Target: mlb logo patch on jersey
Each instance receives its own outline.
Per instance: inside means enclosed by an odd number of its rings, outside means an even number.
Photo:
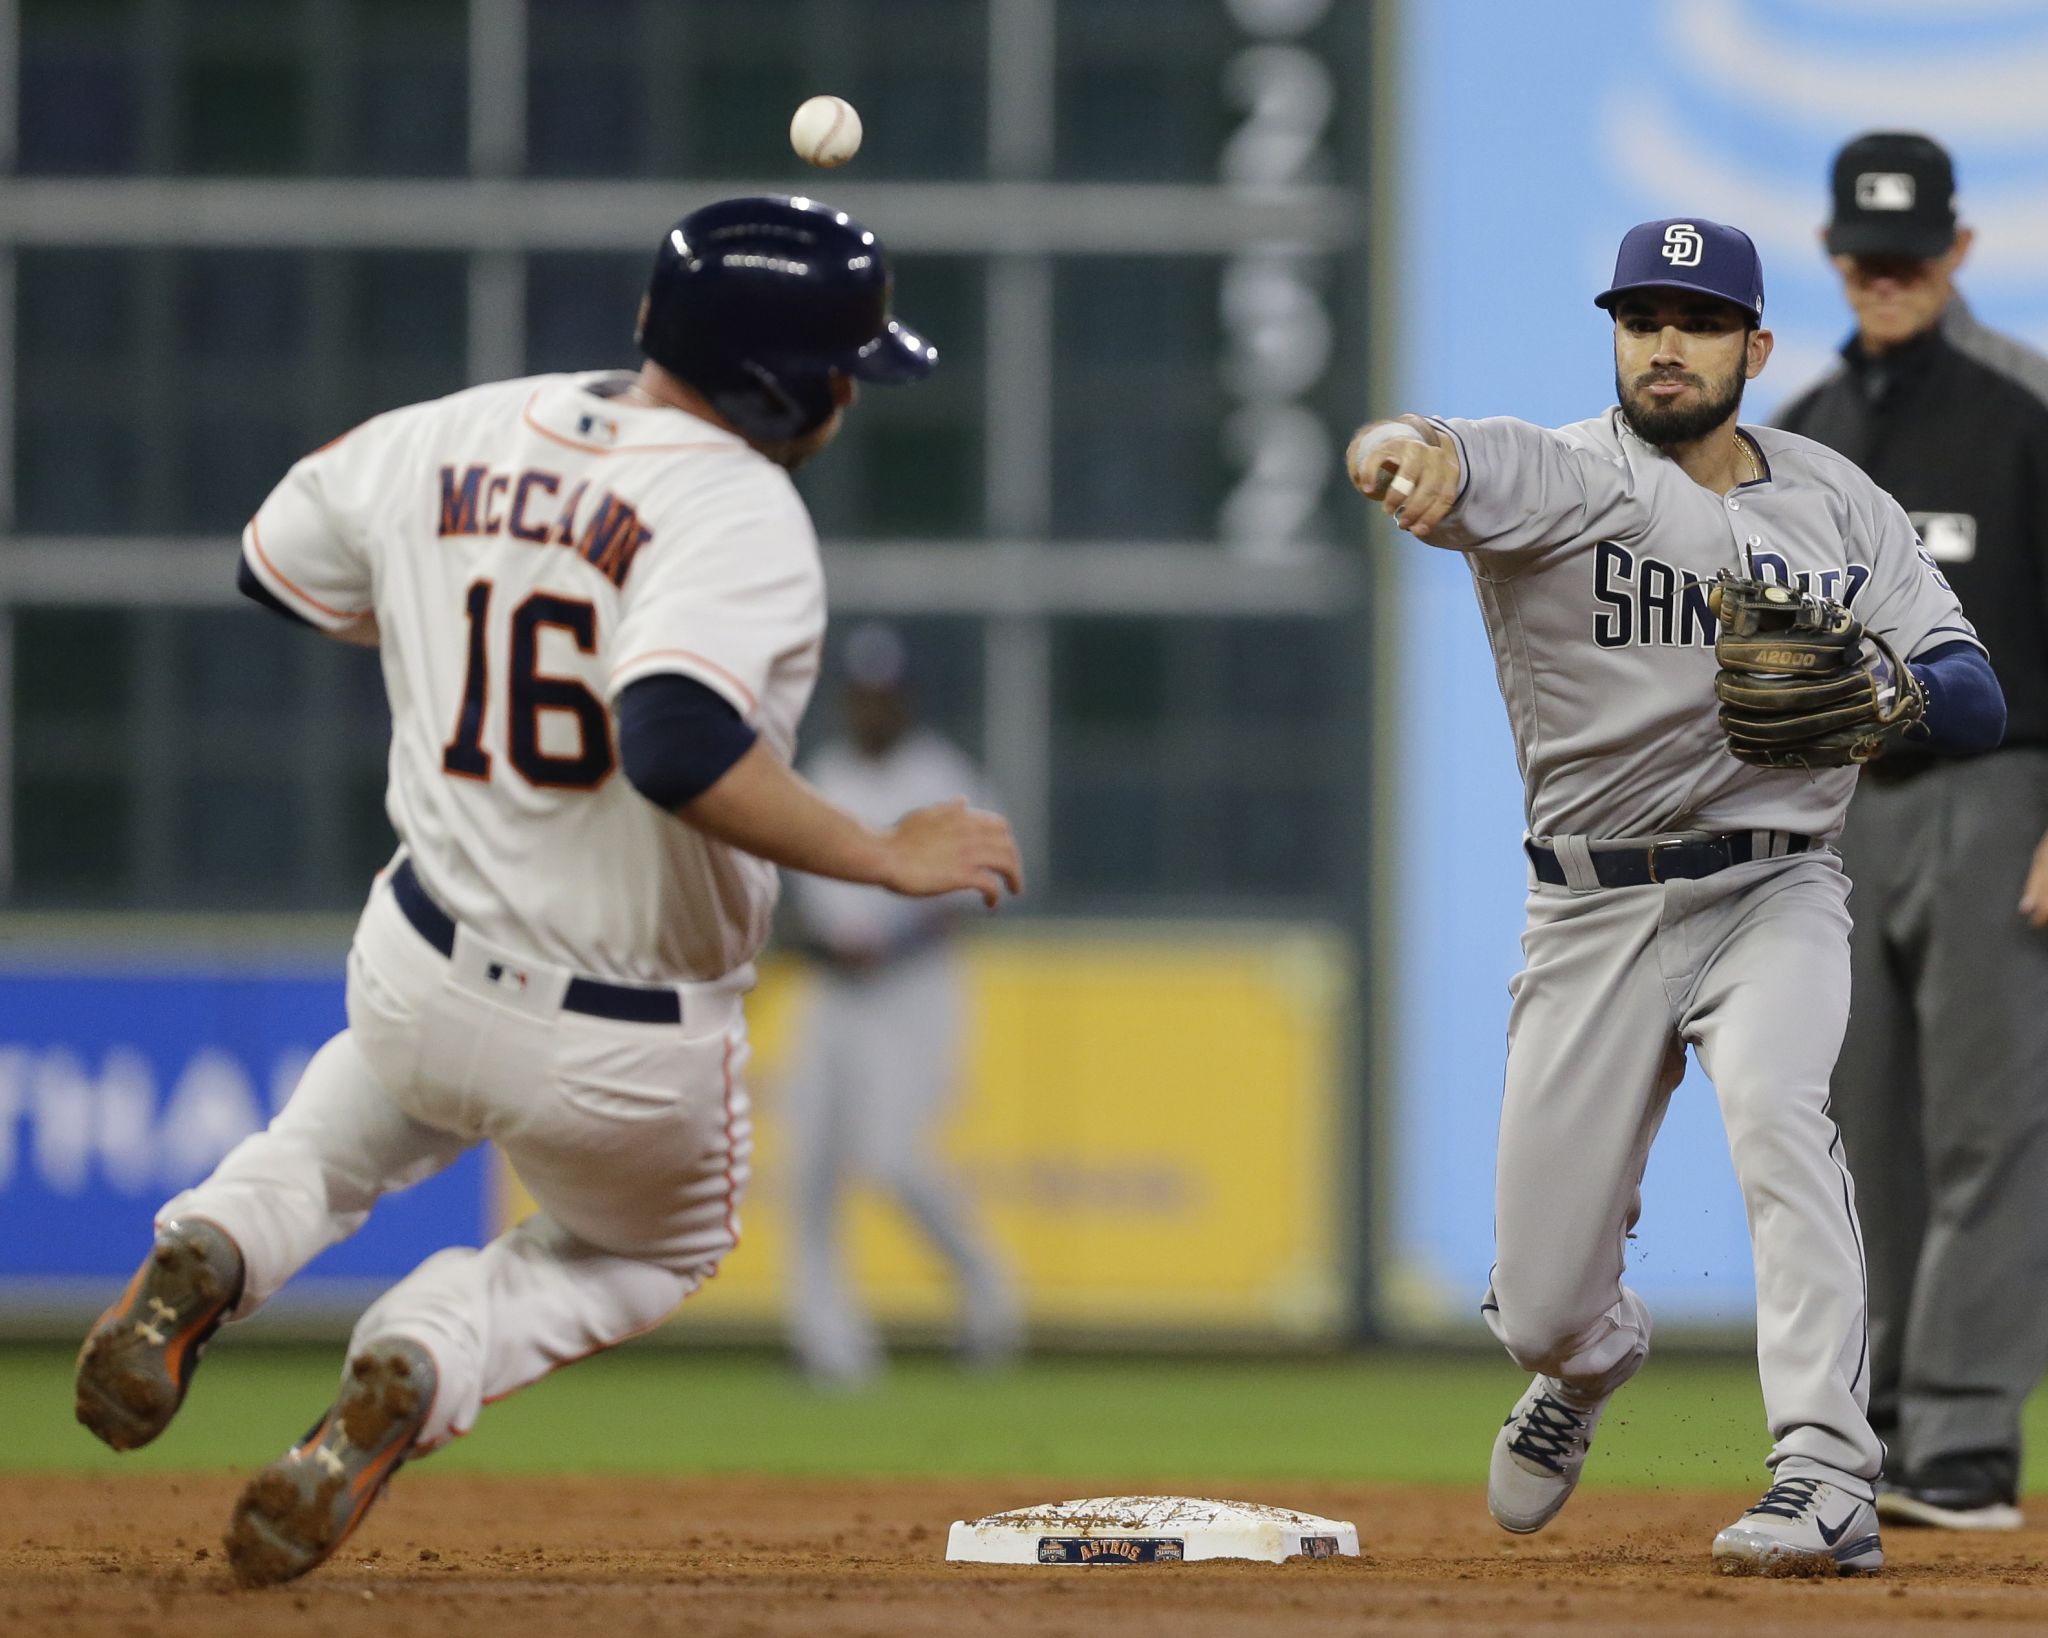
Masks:
[[[1938,562],[1966,562],[1975,558],[1977,546],[1977,521],[1973,515],[1943,512],[1916,512],[1910,515],[1927,554]]]
[[[500,986],[522,992],[528,989],[530,977],[526,971],[497,962],[491,962],[486,967],[486,976],[489,981]]]
[[[576,431],[580,436],[610,442],[616,441],[620,433],[619,422],[586,410],[576,418]]]

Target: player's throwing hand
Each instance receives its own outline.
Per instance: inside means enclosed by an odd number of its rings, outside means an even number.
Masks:
[[[1013,895],[1023,892],[1023,870],[1017,845],[1008,822],[997,814],[969,807],[963,798],[911,811],[887,833],[887,872],[881,884],[904,896],[928,897],[961,890],[977,891],[991,909],[998,906],[1005,888]]]
[[[1346,464],[1351,481],[1366,497],[1377,501],[1398,526],[1423,539],[1456,502],[1462,474],[1455,444],[1423,417],[1409,415],[1390,421],[1371,422],[1355,435],[1347,451]]]

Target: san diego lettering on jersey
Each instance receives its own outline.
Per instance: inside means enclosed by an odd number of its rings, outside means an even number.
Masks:
[[[1713,647],[1718,627],[1706,600],[1709,582],[1693,571],[1603,540],[1594,549],[1594,596],[1601,606],[1594,618],[1594,640],[1599,647],[1612,649],[1630,646],[1676,646]],[[1782,557],[1770,552],[1750,553],[1751,572],[1759,579],[1771,580],[1851,605],[1871,576],[1867,565],[1793,571]]]
[[[439,537],[505,535],[534,544],[568,548],[622,587],[638,554],[653,536],[633,507],[606,490],[595,499],[579,534],[576,523],[589,483],[581,480],[563,497],[561,474],[537,468],[497,472],[480,463],[459,469],[451,464],[440,467]]]

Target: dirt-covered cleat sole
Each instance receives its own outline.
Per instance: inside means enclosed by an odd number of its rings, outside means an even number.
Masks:
[[[244,1262],[232,1239],[213,1224],[195,1219],[167,1224],[119,1300],[98,1317],[77,1357],[75,1403],[77,1420],[110,1448],[124,1452],[146,1445],[164,1431],[183,1402],[205,1346],[242,1295]]]
[[[1857,1537],[1837,1549],[1819,1550],[1794,1546],[1777,1538],[1731,1526],[1716,1536],[1713,1549],[1715,1568],[1723,1574],[1783,1578],[1826,1577],[1877,1572],[1884,1567],[1884,1558],[1878,1534],[1873,1532]]]
[[[1775,1577],[1820,1577],[1875,1572],[1884,1566],[1877,1514],[1872,1504],[1822,1480],[1794,1476],[1774,1483],[1759,1503],[1715,1537],[1712,1552],[1716,1569],[1723,1573]]]
[[[236,1579],[248,1586],[270,1585],[293,1579],[323,1563],[350,1536],[411,1450],[432,1409],[437,1379],[431,1357],[419,1345],[396,1339],[372,1344],[350,1362],[338,1401],[304,1440],[252,1478],[235,1505],[224,1543]]]

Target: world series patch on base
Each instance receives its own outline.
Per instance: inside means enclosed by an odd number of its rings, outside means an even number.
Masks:
[[[1113,1565],[1232,1559],[1278,1562],[1294,1557],[1359,1556],[1356,1525],[1289,1509],[1252,1503],[1170,1496],[1127,1496],[1074,1500],[995,1514],[972,1522],[954,1521],[949,1532],[946,1556],[949,1561],[992,1564]]]

